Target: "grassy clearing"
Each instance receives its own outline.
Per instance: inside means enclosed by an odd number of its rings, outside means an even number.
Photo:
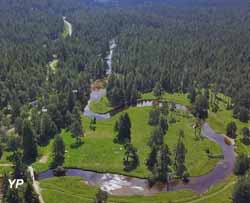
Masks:
[[[8,157],[12,154],[10,152],[4,151],[4,152],[0,160],[0,164],[10,164],[11,163],[8,159]]]
[[[4,174],[7,174],[9,173],[14,169],[10,166],[1,166],[0,164],[0,176]]]
[[[64,30],[62,34],[62,35],[64,39],[70,36],[70,24],[65,21],[64,22]]]
[[[49,63],[49,67],[50,67],[53,73],[55,73],[57,69],[59,64],[59,60],[57,59],[55,59]]]
[[[191,105],[187,97],[187,94],[179,93],[175,93],[171,94],[169,93],[165,93],[162,95],[162,99],[172,102],[179,104],[186,105],[184,106],[189,106]],[[143,94],[141,99],[147,100],[148,99],[156,99],[156,98],[153,94],[152,92],[148,93]]]
[[[239,153],[250,153],[250,146],[248,146],[244,145],[241,141],[242,137],[240,132],[243,127],[250,127],[250,123],[244,123],[242,122],[238,119],[233,118],[233,115],[232,110],[227,110],[226,107],[226,103],[227,97],[221,94],[219,94],[220,101],[219,102],[219,111],[215,113],[214,113],[211,111],[209,111],[209,116],[207,120],[209,124],[217,133],[222,134],[226,134],[226,128],[228,123],[232,121],[233,121],[236,123],[238,130],[237,129],[238,138],[236,139],[237,151]]]
[[[242,122],[238,119],[233,118],[233,115],[232,110],[227,110],[226,107],[226,100],[225,102],[226,97],[220,94],[219,96],[221,99],[219,102],[219,111],[215,113],[214,113],[211,111],[209,111],[209,116],[208,121],[212,128],[217,132],[221,134],[225,134],[226,132],[226,127],[229,122],[234,121],[236,124],[238,128],[238,134],[240,134],[240,130],[244,127],[249,127],[250,125],[250,123],[244,123]]]
[[[53,140],[51,140],[51,142],[45,147],[39,147],[38,150],[38,157],[37,161],[34,165],[34,168],[38,170],[36,171],[46,171],[49,167],[49,165],[52,161],[52,150]]]
[[[111,110],[112,110],[112,108],[109,102],[107,97],[103,97],[102,99],[101,97],[101,100],[97,102],[98,101],[92,101],[90,104],[90,109],[92,112],[99,113],[105,113]]]
[[[212,153],[216,154],[220,154],[222,153],[220,147],[216,143],[212,142],[205,138],[201,140],[196,140],[194,134],[194,130],[192,126],[195,121],[194,121],[192,116],[186,116],[189,115],[180,111],[179,112],[178,116],[176,116],[178,122],[169,127],[169,131],[166,137],[166,142],[172,150],[173,152],[173,150],[176,145],[177,141],[177,137],[179,129],[183,129],[185,133],[185,145],[187,149],[186,160],[186,164],[190,172],[191,176],[198,176],[206,173],[213,169],[215,165],[218,161],[218,159],[209,159],[206,154],[205,151],[208,147]]]
[[[67,202],[76,203],[93,203],[93,199],[97,190],[96,188],[92,187],[88,187],[81,178],[75,177],[63,177],[59,178],[54,178],[47,180],[42,181],[40,182],[40,186],[42,189],[42,195],[46,203],[69,203]]]
[[[152,203],[150,202],[159,203],[170,203],[174,202],[181,203],[216,203],[231,203],[231,194],[235,177],[232,177],[210,188],[208,192],[202,195],[199,195],[189,190],[184,190],[172,192],[162,193],[156,195],[150,196],[140,196],[120,197],[110,197],[110,201],[112,202],[121,203]]]
[[[148,120],[148,115],[152,107],[138,108],[133,107],[127,110],[131,118],[132,124],[132,142],[135,147],[137,147],[140,160],[140,166],[135,170],[130,173],[125,173],[123,169],[123,162],[124,150],[122,146],[112,142],[115,136],[113,129],[115,122],[121,114],[115,116],[108,120],[102,121],[97,121],[97,126],[96,131],[89,130],[90,119],[86,118],[83,118],[83,122],[85,133],[84,144],[78,148],[73,148],[69,147],[76,141],[71,136],[69,132],[63,131],[62,135],[66,144],[66,150],[67,150],[65,162],[65,167],[75,167],[105,172],[110,172],[119,173],[142,177],[148,177],[148,171],[145,165],[146,159],[149,153],[149,147],[146,145],[149,138],[152,127],[147,124]],[[210,151],[216,154],[221,153],[220,147],[216,144],[206,139],[195,141],[194,132],[192,128],[193,122],[193,118],[178,112],[172,116],[175,116],[177,121],[175,124],[171,124],[168,133],[167,133],[165,142],[168,144],[172,151],[177,142],[177,136],[179,129],[183,129],[185,132],[185,142],[187,150],[187,160],[186,164],[192,176],[198,176],[210,171],[218,161],[218,159],[209,159],[205,152],[205,148],[210,148]],[[34,165],[38,171],[45,170],[48,166],[49,163],[42,164],[41,162]],[[43,151],[47,152],[48,148]]]
[[[64,24],[64,30],[62,34],[62,35],[64,39],[68,37],[69,35],[69,28],[67,24],[65,22]]]
[[[12,166],[10,165],[12,164],[8,159],[8,155],[9,157],[11,153],[9,152],[4,151],[4,152],[0,160],[0,175],[6,173],[10,172],[12,170]]]
[[[165,93],[162,95],[162,99],[179,104],[186,105],[184,106],[189,106],[191,105],[187,97],[187,94],[179,93],[169,94],[171,93]],[[108,111],[112,110],[112,108],[109,102],[107,97],[103,97],[99,102],[91,102],[90,107],[91,111],[95,112],[96,113],[105,113]],[[141,99],[143,100],[147,100],[156,99],[152,92],[150,92],[148,93],[142,94]]]
[[[107,79],[100,79],[93,81],[91,87],[93,89],[105,89],[107,85],[108,82]]]
[[[210,109],[209,114],[207,121],[209,124],[217,133],[221,134],[225,134],[226,132],[226,127],[229,122],[234,121],[236,124],[238,128],[237,134],[239,135],[236,141],[237,147],[237,152],[240,153],[246,153],[250,154],[250,146],[248,146],[244,145],[241,141],[242,137],[240,132],[243,127],[250,127],[250,122],[246,123],[242,122],[238,119],[233,118],[232,110],[227,110],[226,107],[227,101],[231,99],[220,93],[221,94],[217,94],[217,95],[219,99],[219,111],[215,113],[213,113]],[[187,97],[187,94],[179,93],[170,94],[168,93],[164,93],[162,98],[176,103],[184,105],[189,106],[191,105]],[[142,95],[142,99],[155,99],[155,96],[151,93],[147,93]]]
[[[121,146],[113,143],[114,134],[113,129],[114,124],[120,114],[108,120],[102,121],[97,121],[97,127],[95,132],[88,129],[90,119],[84,117],[83,122],[85,133],[84,143],[80,148],[73,149],[69,146],[75,141],[71,137],[69,132],[63,131],[62,134],[67,147],[65,166],[70,167],[75,167],[106,172],[106,171],[127,174],[123,172],[122,162],[124,151]],[[205,173],[212,169],[218,160],[214,159],[208,159],[205,153],[205,149],[209,148],[213,153],[217,154],[222,153],[218,145],[206,139],[195,141],[192,126],[194,118],[186,113],[178,111],[172,115],[176,118],[177,122],[175,124],[171,124],[165,140],[172,150],[177,142],[177,134],[179,129],[185,130],[185,143],[188,151],[186,164],[192,176],[200,175]],[[231,195],[234,182],[236,178],[232,176],[226,180],[210,188],[206,194],[202,195],[198,195],[190,191],[186,190],[175,192],[162,193],[157,195],[151,196],[109,197],[109,203],[165,203],[169,202],[186,203],[212,203],[216,202],[225,203],[231,203]],[[76,203],[80,202],[91,203],[97,190],[96,187],[87,186],[81,178],[75,177],[65,177],[61,178],[55,178],[41,181],[42,193],[46,203],[67,202]],[[149,111],[151,107],[143,108],[131,108],[127,110],[132,120],[132,142],[138,149],[140,160],[140,167],[128,175],[144,177],[149,175],[144,163],[149,152],[147,145],[147,141],[150,135],[151,127],[147,124]],[[209,117],[208,121],[212,128],[221,133],[225,132],[225,127],[227,123],[233,119],[231,111],[226,110],[223,101],[220,105],[220,111],[216,113],[209,112]],[[168,95],[164,96],[170,101],[186,105],[190,105],[184,94],[177,94],[175,95]],[[48,163],[44,164],[39,163],[35,165],[38,170],[44,170],[48,167]],[[40,149],[41,155],[50,153],[51,145],[44,149]],[[142,99],[153,99],[153,94],[145,94]],[[245,126],[242,122],[236,121],[239,126]]]
[[[120,197],[110,196],[108,202],[111,203],[166,203],[170,202],[183,203],[213,203],[217,202],[222,203],[231,203],[231,194],[235,177],[232,177],[216,185],[209,189],[207,193],[203,195],[198,195],[190,191],[186,190],[179,191],[173,192],[168,192],[155,195],[151,196],[138,196]],[[87,203],[92,203],[95,195],[97,191],[97,187],[87,186],[84,182],[82,178],[76,177],[62,177],[60,178],[54,178],[46,180],[41,181],[40,185],[42,189],[42,194],[44,199],[46,203],[58,203],[56,202],[67,203],[69,202],[74,203],[78,203],[82,202]]]

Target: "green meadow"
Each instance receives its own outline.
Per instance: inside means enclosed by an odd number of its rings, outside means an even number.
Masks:
[[[99,100],[101,101],[92,101],[90,104],[90,110],[93,112],[103,114],[101,113],[106,113],[111,110],[112,110],[112,108],[109,102],[107,97],[103,97]]]
[[[103,97],[100,101],[92,101],[90,104],[90,108],[92,112],[99,113],[105,113],[111,110],[112,110],[111,104],[109,102],[107,97]],[[189,106],[191,105],[188,99],[187,98],[187,94],[179,93],[174,93],[172,94],[168,93],[164,93],[161,98],[163,100],[164,100],[187,106]],[[156,99],[156,98],[151,91],[148,93],[142,94],[140,100],[151,100]]]
[[[5,151],[4,152],[0,160],[0,175],[5,173],[9,173],[12,169],[11,163],[8,159],[8,156],[10,156],[10,153]]]
[[[191,105],[190,102],[187,97],[188,95],[189,94],[177,93],[170,94],[172,93],[166,93],[165,91],[161,97],[162,100],[167,100],[165,101],[173,102],[177,104],[180,104],[185,106],[189,106]],[[147,93],[143,94],[142,93],[141,99],[143,100],[152,99],[156,99],[156,98],[152,92]]]
[[[170,203],[174,202],[179,203],[231,203],[231,195],[234,184],[236,177],[231,177],[226,180],[210,188],[208,192],[202,195],[195,194],[192,191],[186,190],[171,192],[167,192],[158,194],[151,196],[128,196],[126,197],[110,196],[108,200],[109,203]],[[79,177],[63,177],[61,178],[53,178],[46,180],[40,181],[40,185],[42,190],[42,194],[44,199],[46,203],[58,203],[56,202],[65,203],[71,202],[74,203],[94,203],[94,198],[98,188],[91,186],[87,186],[84,181],[84,180]]]
[[[138,150],[140,160],[140,164],[138,168],[132,172],[128,173],[123,170],[123,162],[124,150],[122,146],[113,142],[115,135],[113,128],[116,121],[123,112],[116,115],[110,119],[103,121],[97,121],[95,132],[89,128],[90,123],[90,119],[86,117],[82,119],[85,135],[83,139],[84,144],[77,148],[71,148],[75,141],[71,136],[70,132],[62,131],[61,134],[66,145],[66,155],[64,166],[98,171],[101,172],[110,172],[140,177],[148,177],[149,173],[145,165],[145,162],[149,153],[149,148],[147,144],[152,127],[148,125],[149,112],[154,107],[145,107],[141,108],[133,107],[125,110],[130,116],[132,123],[132,143]],[[165,142],[170,148],[172,152],[177,142],[178,130],[183,129],[185,133],[185,143],[187,150],[186,161],[186,165],[191,176],[199,176],[209,172],[217,163],[219,159],[209,159],[204,151],[209,148],[210,152],[217,154],[221,154],[221,149],[217,144],[206,139],[195,139],[194,130],[192,127],[195,121],[194,117],[186,112],[178,111],[171,112],[169,116],[175,118],[176,122],[169,125],[169,129],[165,137]],[[208,192],[201,196],[187,190],[164,193],[152,196],[110,197],[108,202],[125,203],[147,203],[151,202],[158,203],[173,202],[188,203],[200,202],[203,203],[212,203],[216,202],[225,203],[231,203],[231,194],[235,177],[230,178],[210,188]],[[92,202],[98,187],[91,187],[85,184],[81,178],[75,177],[65,177],[61,178],[54,178],[40,182],[44,199],[46,203],[62,202],[62,203],[71,201],[72,203],[85,202]],[[220,108],[218,112],[214,113],[210,111],[207,121],[212,128],[218,133],[225,134],[226,124],[231,121],[236,121],[238,128],[238,134],[240,135],[240,129],[250,124],[241,122],[232,117],[232,111],[226,109],[226,103],[223,95],[219,103]],[[46,147],[39,147],[39,157],[34,166],[37,172],[47,170],[52,160],[52,148],[53,140]],[[163,99],[185,105],[190,105],[190,104],[185,94],[164,94]],[[107,99],[103,98],[100,102],[92,105],[92,110],[94,109],[98,112],[106,112],[107,108],[110,108]],[[240,136],[237,138],[237,151],[242,152],[249,152],[250,148],[241,143]],[[9,154],[5,152],[0,162],[0,165],[10,163],[7,159]],[[154,99],[153,93],[142,95],[142,99]],[[0,167],[0,174],[11,170],[10,166],[5,167]]]
[[[149,173],[145,165],[146,160],[150,151],[149,147],[147,145],[152,129],[148,124],[149,111],[153,108],[151,107],[145,107],[141,108],[133,107],[125,111],[130,115],[132,126],[132,144],[138,149],[138,153],[140,160],[140,164],[138,168],[130,173],[126,173],[123,169],[123,164],[124,150],[122,145],[116,144],[113,141],[115,134],[113,130],[116,121],[122,113],[120,113],[108,120],[102,121],[97,121],[96,127],[95,131],[89,129],[90,119],[83,117],[83,126],[85,133],[85,137],[83,138],[84,144],[77,148],[71,148],[75,141],[69,132],[65,131],[62,132],[62,136],[66,145],[66,157],[64,165],[66,167],[73,167],[104,172],[111,172],[141,177],[148,177]],[[199,176],[208,172],[212,169],[218,161],[218,159],[209,159],[205,151],[208,147],[213,154],[221,154],[221,149],[217,144],[204,138],[205,139],[195,140],[194,130],[192,127],[194,123],[194,118],[185,112],[177,111],[170,114],[176,119],[176,123],[171,124],[165,138],[165,142],[170,148],[172,153],[177,142],[179,129],[183,129],[185,133],[185,143],[187,150],[186,164],[191,176]],[[51,160],[51,152],[52,144],[48,146],[40,149],[40,159],[45,156],[49,157],[47,163],[36,162],[35,167],[39,172],[47,169]]]
[[[210,110],[209,112],[209,116],[207,120],[207,121],[209,124],[217,133],[222,134],[226,134],[226,128],[228,123],[233,121],[236,123],[237,127],[237,135],[238,135],[236,139],[236,149],[237,153],[246,153],[250,154],[250,144],[249,146],[245,145],[241,142],[242,137],[241,133],[241,129],[244,127],[250,127],[250,123],[249,122],[247,123],[242,122],[238,119],[233,118],[233,115],[232,110],[227,110],[226,105],[226,100],[228,100],[228,98],[222,94],[219,94],[218,97],[220,98],[219,101],[219,108],[218,112],[215,113]]]
[[[62,35],[62,36],[64,39],[68,37],[70,33],[70,29],[69,25],[65,22],[64,23],[64,29]]]
[[[59,64],[59,60],[57,59],[55,59],[49,63],[49,67],[50,67],[53,73],[55,73],[57,69]]]

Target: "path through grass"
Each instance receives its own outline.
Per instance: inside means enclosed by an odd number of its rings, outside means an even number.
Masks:
[[[166,192],[159,194],[151,196],[130,196],[126,197],[110,196],[108,202],[111,203],[171,203],[231,203],[231,195],[232,191],[235,181],[235,177],[232,177],[210,188],[208,192],[202,195],[198,195],[190,191],[186,190],[171,192]],[[97,187],[87,186],[84,181],[84,180],[78,177],[63,177],[59,178],[54,178],[47,180],[40,181],[40,185],[42,189],[42,194],[44,198],[46,203],[67,203],[69,202],[74,203],[78,203],[82,202],[87,203],[92,203],[94,198],[97,191]]]

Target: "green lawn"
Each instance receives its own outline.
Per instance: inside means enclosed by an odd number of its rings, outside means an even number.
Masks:
[[[178,191],[174,192],[167,192],[151,196],[132,196],[124,197],[110,196],[108,202],[111,203],[166,203],[174,202],[181,203],[231,203],[231,194],[235,177],[232,177],[210,188],[208,192],[202,195],[199,195],[187,190]],[[69,203],[67,202],[76,203],[93,203],[93,200],[97,191],[97,187],[87,186],[84,182],[82,178],[76,177],[62,177],[60,178],[53,178],[46,180],[40,181],[40,185],[42,189],[42,194],[44,199],[46,203],[58,203],[56,202],[65,203]]]
[[[112,108],[107,98],[108,97],[104,97],[99,101],[92,101],[90,104],[90,109],[92,112],[99,113],[106,113],[111,110],[112,110]]]
[[[42,190],[42,195],[46,203],[69,203],[67,202],[76,203],[93,203],[93,199],[97,190],[96,188],[87,186],[81,178],[75,177],[62,177],[60,178],[53,178],[46,180],[44,180],[40,182],[40,186]]]
[[[123,169],[123,160],[124,150],[121,145],[112,143],[115,136],[113,129],[115,122],[121,114],[121,113],[108,120],[102,121],[97,121],[97,126],[96,131],[89,130],[90,119],[84,117],[83,122],[85,133],[84,144],[78,148],[73,148],[69,147],[76,141],[71,136],[69,132],[63,131],[62,133],[66,146],[67,150],[65,164],[66,167],[75,167],[105,172],[110,172],[126,174]],[[220,147],[215,143],[205,139],[199,141],[195,141],[194,132],[192,128],[193,122],[193,117],[187,116],[186,114],[178,112],[173,114],[178,122],[170,125],[169,130],[166,136],[166,142],[172,151],[177,142],[177,136],[179,129],[183,129],[185,132],[185,142],[187,150],[187,159],[186,164],[189,171],[192,176],[198,176],[210,171],[218,161],[218,159],[209,159],[205,152],[205,148],[210,148],[210,151],[216,154],[221,153]],[[148,115],[152,107],[138,108],[134,107],[127,110],[131,118],[132,124],[132,142],[135,147],[137,147],[140,160],[140,166],[128,175],[143,177],[148,177],[148,170],[146,169],[145,162],[149,152],[149,147],[146,145],[149,138],[152,127],[147,124],[148,120]],[[35,168],[39,171],[44,170],[48,167],[49,161],[46,163],[36,163]],[[44,150],[45,154],[51,150],[51,145]]]

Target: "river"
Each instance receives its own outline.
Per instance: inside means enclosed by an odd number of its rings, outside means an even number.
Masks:
[[[87,105],[84,110],[84,115],[89,117],[94,118],[94,117],[98,120],[103,120],[108,119],[112,116],[111,115],[110,113],[105,114],[101,114],[95,113],[90,110],[90,103],[94,101],[98,101],[107,94],[105,89],[101,89],[97,90],[95,89],[91,91],[90,97]],[[106,61],[108,65],[108,70],[106,71],[106,75],[109,76],[112,72],[112,63],[113,53],[116,46],[116,43],[114,39],[109,42],[110,49],[108,54],[106,57]]]
[[[215,133],[213,129],[206,122],[202,127],[202,134],[210,140],[220,145],[222,149],[224,157],[222,160],[220,160],[213,170],[206,174],[198,177],[190,177],[189,182],[185,183],[180,180],[171,180],[169,185],[164,184],[158,185],[151,187],[148,186],[148,181],[145,179],[136,178],[117,174],[105,173],[101,173],[92,171],[88,171],[79,169],[67,169],[66,176],[78,176],[83,178],[87,184],[101,187],[101,189],[108,192],[109,194],[121,196],[132,195],[150,195],[168,191],[174,191],[184,189],[189,189],[195,192],[200,194],[206,192],[213,185],[223,180],[232,174],[236,157],[234,150],[234,146],[225,144],[223,136]],[[91,111],[89,107],[90,102],[99,100],[107,94],[105,89],[96,90],[96,89],[91,92],[90,98],[88,104],[84,110],[84,115],[92,118],[96,117],[97,120],[102,120],[109,119],[114,113],[111,112],[106,114],[98,114]],[[110,52],[106,58],[109,68],[107,71],[107,75],[110,75],[112,72],[112,58],[114,49],[117,45],[113,39],[110,43]],[[53,177],[53,171],[49,169],[49,171],[39,174],[38,177],[39,180],[47,179]],[[152,106],[154,102],[152,101],[138,101],[137,107]],[[186,107],[178,104],[175,106],[179,109],[186,111]],[[120,112],[122,109],[119,109]]]

